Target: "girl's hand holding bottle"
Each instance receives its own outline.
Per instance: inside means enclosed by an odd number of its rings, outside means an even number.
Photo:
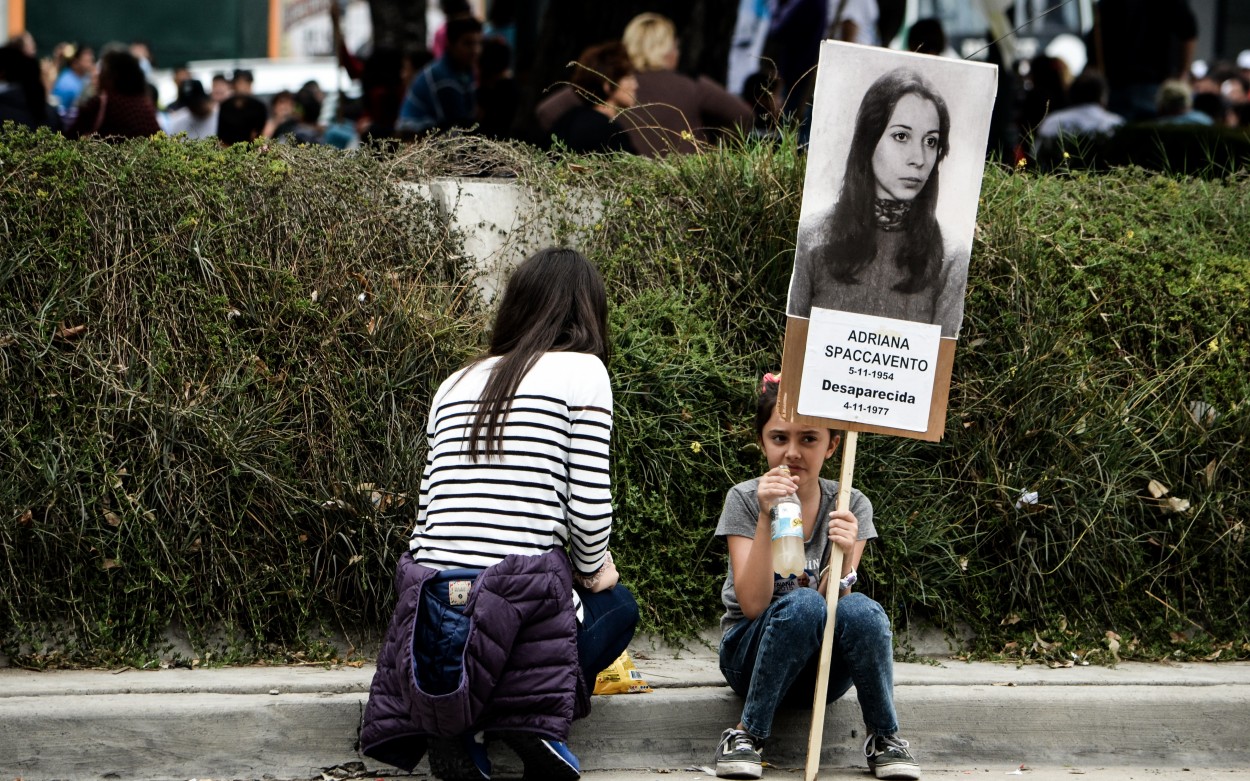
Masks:
[[[757,495],[762,511],[767,513],[775,501],[783,497],[796,493],[798,489],[798,484],[783,466],[778,466],[765,473],[760,479],[757,489]]]

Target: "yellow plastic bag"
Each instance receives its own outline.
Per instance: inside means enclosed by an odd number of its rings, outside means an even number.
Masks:
[[[653,691],[643,676],[637,669],[626,651],[621,654],[611,665],[597,676],[593,693],[597,695],[605,695],[627,693],[649,693]]]

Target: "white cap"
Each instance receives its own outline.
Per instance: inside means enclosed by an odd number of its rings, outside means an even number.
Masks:
[[[1247,49],[1240,52],[1237,58],[1237,64],[1239,68],[1246,69],[1250,69],[1250,49]]]

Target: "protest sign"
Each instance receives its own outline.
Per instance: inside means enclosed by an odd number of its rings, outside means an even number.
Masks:
[[[955,345],[962,322],[967,273],[997,78],[995,66],[830,41],[822,43],[794,268],[789,291],[779,408],[786,417],[831,427],[933,440],[942,437]]]

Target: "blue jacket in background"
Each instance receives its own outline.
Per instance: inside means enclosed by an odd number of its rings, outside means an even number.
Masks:
[[[433,129],[447,130],[456,127],[468,127],[477,121],[476,92],[473,73],[455,69],[445,56],[430,64],[414,77],[404,98],[396,125],[396,130],[411,133],[420,133]]]

